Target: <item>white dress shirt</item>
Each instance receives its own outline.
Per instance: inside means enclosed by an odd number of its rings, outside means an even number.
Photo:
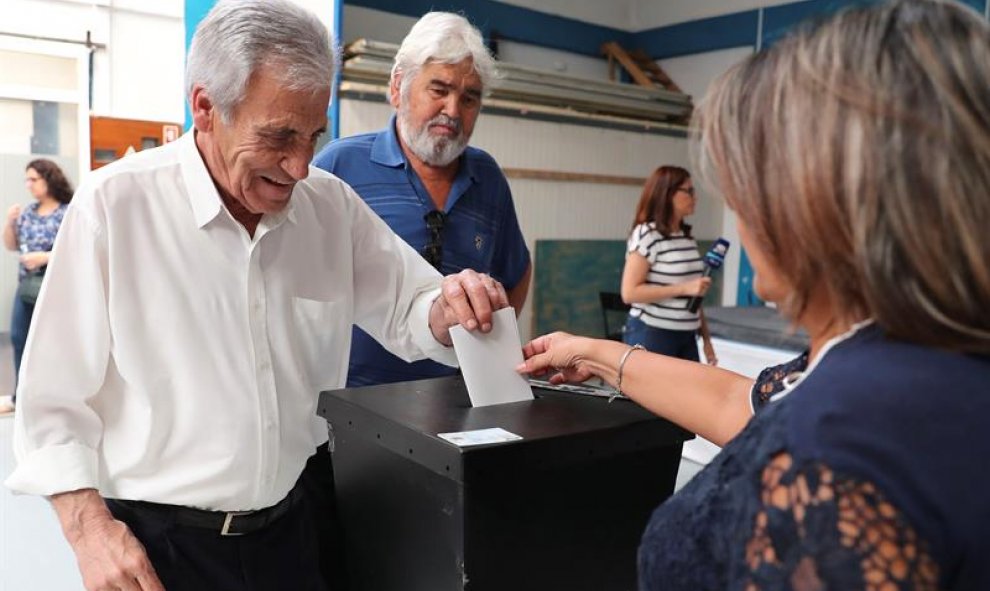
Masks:
[[[344,386],[353,322],[408,361],[429,357],[453,365],[457,358],[433,338],[428,326],[428,311],[439,290],[440,275],[385,225],[342,180],[315,168],[296,186],[286,210],[262,218],[252,239],[223,205],[190,132],[175,143],[133,155],[90,175],[78,190],[61,227],[34,317],[21,370],[14,442],[18,465],[5,484],[15,491],[43,495],[95,487],[105,497],[141,500],[227,511],[259,509],[279,502],[291,489],[316,446],[327,439],[326,422],[315,414],[319,391]]]

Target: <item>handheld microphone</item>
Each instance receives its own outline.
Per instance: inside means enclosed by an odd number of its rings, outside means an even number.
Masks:
[[[730,245],[730,242],[720,237],[713,245],[704,257],[705,266],[703,272],[703,277],[709,277],[713,271],[719,269],[723,264]],[[687,309],[693,313],[697,312],[703,300],[703,296],[694,296],[689,301]]]

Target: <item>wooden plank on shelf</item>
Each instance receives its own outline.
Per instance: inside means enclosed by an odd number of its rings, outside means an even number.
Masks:
[[[646,87],[652,88],[656,86],[654,83],[643,71],[628,54],[623,47],[616,42],[606,42],[601,47],[601,51],[604,55],[614,57],[626,70],[637,84]]]
[[[588,173],[505,167],[501,169],[507,178],[550,181],[559,182],[571,182],[601,184],[607,184],[642,187],[645,183],[646,179],[642,177],[636,177]]]
[[[684,92],[669,76],[663,68],[641,49],[629,51],[630,56],[644,71],[649,76],[658,82],[665,89],[680,93]]]

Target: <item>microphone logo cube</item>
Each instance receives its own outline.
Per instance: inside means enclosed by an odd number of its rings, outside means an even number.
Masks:
[[[713,269],[718,269],[723,265],[730,243],[723,238],[719,238],[711,248],[705,255],[705,264]]]

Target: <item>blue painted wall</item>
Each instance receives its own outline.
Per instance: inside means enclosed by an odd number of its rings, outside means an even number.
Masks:
[[[187,55],[195,29],[198,24],[206,15],[215,3],[215,0],[185,0],[184,15],[185,39],[185,55]],[[185,88],[183,89],[185,116],[184,129],[188,130],[192,128],[192,120]]]
[[[635,34],[635,45],[645,50],[648,54],[657,59],[682,55],[687,55],[750,45],[755,45],[758,30],[759,10],[751,10],[742,12],[645,30]]]

